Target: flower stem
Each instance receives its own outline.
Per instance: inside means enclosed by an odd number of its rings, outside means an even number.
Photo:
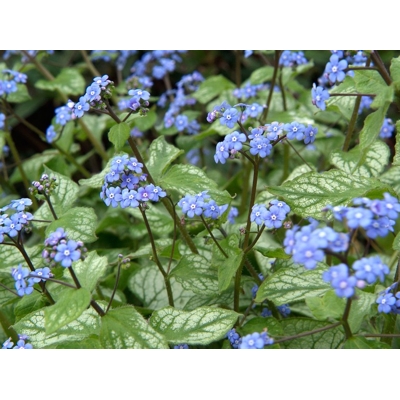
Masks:
[[[112,294],[110,297],[110,299],[107,307],[105,313],[107,313],[108,312],[110,308],[114,297],[119,283],[120,277],[122,260],[120,258],[117,267],[117,273],[115,282]]]
[[[153,255],[154,260],[159,270],[163,276],[167,292],[168,297],[169,305],[173,307],[174,306],[174,302],[172,290],[170,282],[168,278],[168,275],[162,266],[161,262],[160,262],[157,254],[157,250],[155,244],[154,238],[145,212],[141,206],[139,206],[139,209],[143,217],[148,234],[150,241],[152,249]]]
[[[352,302],[352,299],[348,297],[344,313],[342,319],[341,323],[343,326],[345,331],[346,339],[348,339],[352,337],[352,333],[349,325],[348,320],[349,315]]]
[[[229,258],[229,257],[226,253],[222,248],[214,236],[212,232],[204,218],[202,214],[201,216],[200,216],[203,223],[210,235],[214,242],[217,246],[221,252],[224,256],[225,258]]]
[[[58,219],[57,214],[56,214],[52,204],[49,196],[45,193],[43,193],[44,196],[51,212],[53,216],[53,217],[56,221]]]

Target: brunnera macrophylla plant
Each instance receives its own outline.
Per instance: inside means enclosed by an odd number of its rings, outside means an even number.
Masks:
[[[399,348],[400,278],[399,267],[400,161],[398,139],[399,123],[400,51],[349,50],[321,51],[251,51],[219,52],[232,70],[221,70],[199,51],[2,51],[0,63],[0,145],[1,151],[0,238],[0,340],[3,349],[82,348],[87,349],[132,348],[144,349]]]

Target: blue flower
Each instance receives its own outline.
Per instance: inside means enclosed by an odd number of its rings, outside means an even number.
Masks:
[[[114,157],[111,162],[111,170],[118,172],[123,172],[128,163],[128,155],[126,154],[123,155]]]
[[[339,59],[338,55],[334,54],[330,57],[330,61],[327,64],[325,68],[325,73],[328,74],[328,78],[331,83],[339,82],[343,81],[345,77],[345,72],[343,71],[347,68],[348,64],[347,61],[343,59],[339,61]]]
[[[265,138],[267,137],[260,136],[255,138],[250,141],[250,153],[253,155],[258,155],[262,158],[264,158],[270,154],[272,149],[272,145],[270,143],[269,139]]]
[[[370,96],[362,96],[361,101],[359,108],[358,114],[361,114],[364,110],[365,109],[369,109],[374,99]]]
[[[229,128],[233,128],[233,127],[238,120],[239,119],[239,115],[238,111],[234,108],[229,108],[224,112],[222,117],[220,118],[220,122],[222,125],[226,125]]]
[[[266,125],[267,131],[267,138],[271,141],[275,140],[282,134],[284,125],[285,124],[275,121],[271,123]]]
[[[138,188],[136,198],[139,201],[146,202],[152,199],[150,198],[153,197],[153,193],[152,189],[149,185],[147,186]]]
[[[392,135],[395,129],[395,126],[390,118],[385,118],[385,119],[381,128],[379,136],[382,138],[390,138]]]
[[[267,228],[276,229],[281,227],[283,222],[286,217],[286,213],[282,207],[279,207],[275,205],[272,205],[267,212],[265,216],[265,224]]]
[[[376,301],[378,305],[378,311],[381,312],[386,313],[386,314],[391,312],[392,308],[392,306],[396,303],[396,299],[391,292],[380,296],[378,298]]]
[[[121,188],[119,187],[111,187],[107,188],[105,193],[106,197],[104,201],[107,206],[112,206],[113,208],[117,207],[119,203],[122,199],[121,192]]]
[[[5,341],[2,346],[2,349],[11,349],[13,347],[14,343],[13,344],[12,339],[11,337]]]
[[[138,97],[138,98],[146,101],[149,100],[150,96],[150,93],[144,90],[140,89],[136,89],[134,90],[129,90],[128,94],[131,96],[133,96]]]
[[[46,133],[46,139],[48,143],[52,143],[57,136],[57,131],[56,133],[55,129],[53,125],[51,125],[47,128]]]
[[[186,214],[189,218],[193,218],[196,214],[198,216],[202,215],[203,211],[204,202],[200,199],[195,196],[187,196],[186,201],[181,203],[182,210],[184,214]]]
[[[73,261],[79,260],[81,256],[81,251],[76,249],[79,247],[77,242],[73,240],[68,240],[67,244],[61,244],[56,247],[57,252],[54,258],[55,262],[61,262],[61,266],[66,267],[70,267]]]
[[[166,196],[166,193],[161,187],[153,185],[154,184],[149,184],[147,187],[147,189],[151,192],[150,196],[150,200],[154,201],[155,202],[159,201],[160,196],[162,198]]]
[[[263,106],[257,103],[253,103],[253,104],[246,108],[245,112],[244,113],[248,116],[254,118],[255,118],[260,115],[263,111]]]
[[[77,118],[81,118],[87,110],[88,112],[90,108],[90,104],[88,103],[88,99],[86,95],[85,95],[81,97],[80,97],[78,102],[75,104],[74,109],[74,114],[75,114]]]
[[[288,304],[284,304],[276,307],[278,311],[284,318],[288,316],[291,312],[290,308]]]
[[[50,278],[54,275],[50,272],[50,268],[46,267],[42,268],[37,269],[29,274],[29,275],[32,279],[34,283],[37,283],[41,281],[41,280],[45,281],[48,278]]]
[[[307,144],[312,143],[315,141],[316,135],[318,131],[318,128],[311,126],[313,125],[308,125],[304,132],[304,143]]]
[[[23,198],[16,200],[12,200],[10,204],[11,208],[12,208],[18,211],[22,211],[27,207],[32,205],[32,200],[28,198]]]
[[[273,344],[273,339],[268,337],[267,333],[266,332],[262,332],[261,334],[257,332],[250,334],[243,337],[241,342],[238,347],[240,349],[260,349],[264,348],[265,345],[268,345]]]
[[[215,219],[219,218],[220,214],[220,209],[219,207],[214,200],[210,200],[208,203],[204,203],[204,207],[203,208],[205,217]]]
[[[137,192],[134,190],[125,188],[122,191],[120,204],[121,208],[132,207],[134,208],[139,206],[139,203],[136,198],[137,198]]]
[[[214,159],[216,163],[220,162],[225,165],[226,159],[230,158],[229,157],[229,146],[224,140],[223,142],[219,142],[216,147],[216,152],[214,156]]]
[[[96,77],[93,79],[93,83],[94,82],[101,87],[105,87],[108,86],[109,82],[110,83],[112,82],[107,78],[109,78],[108,75],[104,75],[102,76]]]
[[[86,97],[88,102],[92,102],[95,101],[100,100],[101,87],[96,83],[94,81],[86,90]]]
[[[383,282],[385,275],[389,274],[390,271],[388,266],[382,263],[379,256],[373,256],[368,258],[365,257],[355,261],[352,267],[355,271],[355,277],[366,281],[370,284],[375,283],[378,278]]]
[[[1,113],[0,114],[0,129],[3,129],[5,125],[5,114]]]
[[[241,338],[239,334],[237,333],[235,328],[231,328],[233,329],[229,330],[226,336],[230,342],[232,347],[232,348],[237,349],[241,342]]]
[[[22,297],[22,296],[31,294],[33,291],[33,287],[34,283],[33,280],[28,278],[30,272],[29,268],[25,267],[23,267],[20,263],[17,268],[13,268],[11,274],[15,281],[15,288],[17,291],[18,295]]]
[[[243,146],[242,143],[244,143],[247,139],[245,134],[235,131],[225,136],[224,143],[228,144],[228,149],[232,151],[232,149],[237,151],[241,150]]]
[[[63,126],[72,118],[72,109],[67,106],[63,106],[55,109],[56,117],[56,123]]]
[[[181,132],[186,128],[188,127],[189,123],[188,117],[185,115],[178,115],[175,120],[175,127],[179,130],[177,131]]]
[[[293,261],[297,263],[301,264],[307,269],[314,269],[317,265],[317,263],[323,261],[324,257],[324,252],[318,248],[315,244],[308,242],[304,242],[306,243],[301,243],[297,244],[293,250]]]
[[[360,227],[367,228],[372,222],[373,217],[373,213],[369,210],[361,207],[357,207],[353,208],[349,208],[345,216],[346,216],[347,221],[347,225],[352,229],[354,229]]]
[[[139,163],[137,159],[133,157],[130,157],[128,163],[126,164],[128,169],[137,173],[142,173],[142,169],[143,165],[142,163]]]
[[[285,124],[284,129],[287,133],[287,138],[291,140],[295,138],[298,140],[302,140],[304,137],[305,126],[295,121],[294,122]]]
[[[138,177],[131,174],[126,174],[125,172],[122,176],[121,181],[122,181],[120,185],[122,189],[123,188],[127,188],[131,190],[136,188],[136,186],[139,182],[139,178]]]
[[[268,214],[268,212],[265,206],[256,204],[252,207],[252,211],[250,217],[251,222],[255,222],[258,225],[263,225]]]
[[[237,208],[232,206],[228,214],[228,216],[227,218],[229,223],[234,224],[235,222],[235,218],[238,216],[239,212]]]
[[[315,83],[314,82],[313,87],[311,92],[312,96],[312,104],[316,106],[322,110],[323,112],[326,108],[326,106],[325,101],[329,99],[330,96],[328,91],[321,86],[316,87]]]
[[[188,344],[178,344],[180,345],[176,345],[175,344],[174,349],[189,349],[189,348]]]

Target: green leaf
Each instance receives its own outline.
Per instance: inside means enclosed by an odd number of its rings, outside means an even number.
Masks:
[[[61,91],[64,95],[72,95],[79,96],[84,94],[85,88],[85,81],[81,73],[77,69],[71,68],[63,68],[61,72],[55,79],[50,81],[46,80],[40,80],[35,83],[35,87],[39,89],[52,91],[57,90]]]
[[[390,188],[373,178],[360,177],[353,177],[342,171],[338,170],[331,170],[321,173],[312,172],[304,174],[288,182],[283,183],[281,186],[275,186],[267,187],[267,191],[275,195],[282,197],[285,202],[290,206],[292,211],[302,217],[313,217],[317,219],[324,219],[325,215],[322,210],[328,205],[338,206],[339,205],[347,206],[355,197],[367,197],[369,191],[390,191]]]
[[[336,151],[331,154],[331,162],[338,168],[352,176],[376,177],[383,172],[389,161],[390,151],[386,143],[379,141],[375,141],[369,146],[365,148],[358,146],[355,147],[348,152]]]
[[[53,171],[45,166],[44,169],[44,173],[48,174],[50,178],[55,177],[58,185],[51,194],[50,199],[58,218],[62,217],[65,212],[72,208],[73,204],[78,197],[79,187],[76,183],[66,176]],[[35,219],[48,220],[53,220],[54,218],[46,201],[34,214]],[[38,227],[47,226],[47,223],[35,222],[34,225]]]
[[[75,289],[65,290],[55,304],[49,307],[45,308],[44,312],[45,316],[45,326],[47,335],[52,334],[62,327],[75,320],[86,310],[90,303],[91,299],[91,295],[89,291],[83,287],[79,289]]]
[[[272,317],[266,317],[268,318],[260,317],[255,317],[250,320],[242,327],[238,328],[237,330],[240,335],[243,336],[256,332],[261,333],[265,328],[267,331],[269,336],[273,337],[276,336],[283,336],[284,334],[282,327],[279,321]]]
[[[376,141],[379,136],[380,131],[382,127],[389,105],[389,102],[387,104],[379,108],[374,112],[368,115],[365,120],[364,124],[359,136],[360,144],[361,148],[366,149],[370,146]]]
[[[335,293],[334,290],[330,290],[325,293],[323,297],[309,297],[307,296],[305,300],[307,305],[315,318],[322,321],[332,319],[337,320],[341,318],[343,314],[346,302],[343,298],[339,298]]]
[[[108,134],[108,137],[110,141],[114,144],[116,151],[119,151],[125,146],[126,142],[130,136],[130,130],[131,130],[129,126],[126,122],[121,122],[121,123],[114,125],[113,125]]]
[[[74,207],[65,212],[60,218],[52,222],[46,229],[46,235],[48,235],[59,227],[63,227],[68,235],[68,239],[83,241],[85,243],[89,243],[93,242],[98,238],[95,234],[97,223],[97,217],[92,207]]]
[[[128,306],[123,306],[109,311],[102,319],[100,334],[100,341],[103,347],[107,349],[169,349],[168,345],[164,337],[153,329],[142,316],[141,314],[136,311],[134,307]]]
[[[348,320],[352,333],[357,333],[360,329],[363,322],[371,313],[371,308],[376,302],[377,297],[375,294],[362,291],[357,289],[356,299],[352,301],[350,312]]]
[[[17,84],[17,91],[12,93],[8,94],[7,98],[7,102],[12,103],[21,103],[32,99],[28,92],[27,88],[25,84]]]
[[[105,274],[108,264],[107,257],[103,256],[102,257],[98,256],[96,251],[88,252],[84,261],[79,261],[73,264],[74,271],[82,287],[86,289],[90,292],[95,288],[99,279]],[[68,276],[68,280],[70,277],[70,273],[65,268],[64,272],[64,276]]]
[[[274,69],[272,66],[267,66],[256,69],[250,76],[250,82],[252,85],[256,85],[261,84],[265,82],[267,82],[271,80],[273,75]]]
[[[390,69],[390,73],[392,80],[396,82],[399,81],[400,81],[400,56],[396,58],[393,58],[391,61]]]
[[[17,321],[29,314],[44,307],[47,303],[46,299],[44,295],[36,291],[28,296],[23,296],[18,302],[15,306],[14,310],[15,316]]]
[[[146,164],[147,167],[154,180],[157,182],[158,180],[174,160],[184,153],[184,151],[179,149],[172,145],[167,143],[164,136],[160,136],[151,143],[149,150],[149,158]]]
[[[27,178],[30,182],[34,180],[38,180],[43,169],[44,164],[48,162],[59,155],[58,151],[54,150],[47,150],[42,153],[37,154],[23,161],[22,166]],[[10,183],[14,184],[22,181],[22,177],[20,172],[18,168],[15,169],[10,177]]]
[[[16,247],[12,246],[2,246],[0,253],[0,271],[7,270],[7,274],[11,273],[10,272],[10,268],[15,267],[20,263],[25,264],[24,258],[20,252]],[[41,254],[43,250],[43,245],[42,244],[31,247],[25,247],[25,250],[33,264],[35,265],[35,268],[39,268],[44,264],[43,258]]]
[[[107,164],[101,172],[97,174],[92,175],[91,178],[85,179],[80,179],[79,181],[79,185],[83,186],[87,186],[94,189],[99,189],[103,186],[105,177],[110,171],[110,170],[112,159],[110,159],[107,163]]]
[[[394,238],[392,246],[393,250],[399,250],[400,252],[400,232],[398,233],[397,234],[395,238]]]
[[[303,269],[281,269],[268,277],[263,281],[258,290],[255,300],[258,304],[267,299],[279,305],[296,301],[304,300],[307,297],[319,296],[322,295],[332,288],[331,286],[322,280],[322,274],[325,269],[317,268],[313,270],[303,271]]]
[[[194,293],[212,296],[218,294],[218,274],[217,270],[211,267],[209,261],[203,256],[196,254],[183,256],[171,273],[170,276],[175,278],[185,289],[193,291]]]
[[[271,258],[288,259],[292,257],[286,253],[283,248],[279,247],[266,247],[261,244],[256,244],[254,248],[255,250],[259,252],[266,257]]]
[[[227,289],[230,285],[232,280],[241,264],[244,256],[243,250],[239,248],[239,238],[237,234],[232,234],[223,240],[219,242],[221,246],[225,252],[229,257],[228,258],[224,257],[220,250],[214,245],[213,252],[213,256],[212,263],[218,270],[218,286],[220,293]]]
[[[349,121],[353,112],[356,96],[331,96],[326,102],[327,107],[327,111],[335,111],[341,114],[345,118]],[[341,84],[336,86],[330,90],[330,93],[342,93],[344,94],[357,93],[354,83],[354,81],[351,77],[347,76]]]
[[[155,265],[150,265],[141,268],[133,273],[128,280],[128,288],[142,303],[144,308],[157,309],[165,307],[169,304],[164,279],[161,273]],[[174,298],[174,304],[176,308],[183,308],[189,299],[193,296],[193,292],[184,289],[180,283],[176,281],[174,277],[170,277],[170,282]]]
[[[343,347],[343,349],[391,349],[391,347],[387,344],[376,339],[369,339],[362,337],[353,336],[347,340],[346,341]]]
[[[188,194],[194,195],[208,189],[208,193],[215,202],[219,205],[223,205],[230,202],[231,198],[227,191],[220,191],[217,187],[217,183],[208,177],[204,171],[193,165],[184,165],[180,164],[178,165],[173,165],[160,180],[160,186],[165,190],[173,190],[177,192],[182,196]]]
[[[339,348],[344,339],[343,329],[339,326],[332,329],[327,330],[310,335],[288,341],[282,342],[281,346],[288,349],[335,349]],[[281,321],[281,323],[285,337],[299,334],[323,328],[328,325],[326,323],[306,318],[289,318]]]
[[[18,332],[22,332],[30,337],[30,342],[34,348],[43,348],[47,346],[65,341],[79,341],[83,340],[91,335],[97,335],[100,327],[100,318],[93,308],[89,308],[82,313],[77,319],[62,327],[56,332],[52,334],[46,334],[45,325],[45,310],[43,309],[34,312],[21,319],[21,320],[12,326]]]
[[[99,337],[93,336],[95,337],[89,337],[82,340],[73,340],[69,341],[69,340],[64,341],[55,343],[44,347],[46,349],[103,349],[98,338]]]
[[[393,165],[400,166],[400,121],[399,119],[396,123],[396,135],[395,154],[393,160]]]
[[[396,192],[396,196],[398,197],[400,193],[400,166],[393,166],[393,164],[392,163],[392,167],[380,176],[379,177],[379,181],[386,185],[390,187]]]
[[[235,87],[234,83],[233,83],[222,75],[218,75],[216,76],[212,76],[204,80],[200,85],[198,89],[192,96],[196,99],[202,104],[206,104],[207,103],[219,95],[226,90],[233,90]]]
[[[187,311],[191,311],[203,306],[216,306],[229,309],[232,306],[234,294],[232,287],[224,292],[216,296],[204,295],[196,295],[190,298],[185,305],[183,309]]]
[[[374,70],[355,70],[354,73],[354,81],[356,89],[359,93],[372,94],[376,94],[378,93],[387,86],[384,80],[378,71]]]
[[[155,311],[152,315],[149,321],[151,326],[157,331],[163,334],[170,344],[186,343],[190,345],[206,345],[218,340],[223,339],[227,333],[233,326],[240,314],[233,311],[211,307],[202,307],[190,312],[178,310],[168,307],[163,309]]]

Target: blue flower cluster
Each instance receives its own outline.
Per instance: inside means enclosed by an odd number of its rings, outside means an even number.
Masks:
[[[242,341],[241,336],[237,332],[235,328],[231,328],[233,329],[229,330],[226,336],[230,342],[232,348],[237,349],[241,343]]]
[[[303,52],[304,51],[299,51],[295,52],[295,51],[286,50],[282,52],[282,53],[279,60],[279,65],[282,67],[295,67],[299,65],[305,64],[309,63],[305,56]]]
[[[103,109],[105,106],[103,99],[111,96],[111,90],[113,86],[113,82],[108,79],[108,75],[102,75],[104,76],[95,77],[92,83],[87,87],[84,95],[79,98],[78,102],[68,101],[66,105],[59,107],[55,109],[55,122],[46,129],[46,139],[48,143],[52,143],[61,132],[63,127],[71,120],[81,117],[92,108],[97,109]]]
[[[264,331],[261,333],[256,332],[245,336],[241,338],[241,342],[238,346],[239,349],[262,349],[267,345],[271,345],[275,342],[274,341],[273,339],[269,337],[266,331]]]
[[[316,106],[323,111],[327,108],[326,107],[325,101],[329,99],[330,96],[328,90],[324,89],[324,87],[320,86],[317,87],[315,83],[314,82],[311,92],[312,100],[312,104]]]
[[[19,235],[23,228],[27,227],[29,223],[33,218],[33,215],[24,209],[32,205],[32,201],[28,198],[20,198],[22,199],[13,200],[7,205],[0,209],[0,243],[4,243],[4,235],[12,239]]]
[[[269,84],[261,84],[253,85],[250,83],[246,83],[243,87],[239,88],[235,88],[232,92],[232,95],[236,98],[243,101],[255,97],[259,91],[268,89],[269,88]]]
[[[127,82],[132,81],[137,81],[145,87],[147,87],[143,84],[147,82],[148,87],[153,86],[152,78],[157,79],[162,79],[169,73],[175,71],[177,63],[183,62],[180,54],[187,52],[183,50],[155,50],[144,53],[140,60],[137,60],[133,65],[130,70],[132,74],[131,76],[127,78]],[[151,76],[148,76],[150,72]]]
[[[41,255],[51,268],[59,264],[66,269],[71,266],[73,262],[84,259],[87,251],[82,241],[68,240],[67,234],[63,228],[59,227],[46,238],[44,243],[45,247]]]
[[[26,335],[20,335],[19,333],[17,343],[14,347],[14,344],[11,337],[4,342],[2,346],[2,349],[32,349],[33,347],[30,343],[26,343],[26,341],[30,338]]]
[[[251,222],[255,223],[259,226],[263,225],[270,229],[277,229],[281,227],[287,215],[290,211],[290,207],[284,202],[277,199],[270,201],[268,210],[264,204],[255,204],[252,208],[250,218]]]
[[[129,157],[126,153],[113,158],[111,161],[111,168],[109,173],[105,175],[105,180],[100,193],[100,197],[106,205],[114,208],[119,206],[123,208],[131,207],[135,208],[144,203],[150,201],[157,202],[162,198],[166,196],[166,192],[161,188],[152,184],[145,185],[147,177],[142,171],[143,164],[139,162],[135,157]]]
[[[180,200],[177,205],[182,209],[183,214],[190,218],[194,218],[196,216],[202,216],[213,219],[218,219],[227,209],[229,205],[227,204],[220,206],[213,200],[209,197],[211,196],[206,193],[209,191],[203,191],[203,192],[193,195],[188,194],[181,199]]]
[[[12,268],[11,274],[15,282],[14,286],[19,296],[23,297],[24,295],[28,295],[32,293],[34,289],[34,284],[53,276],[50,272],[50,269],[47,267],[37,269],[31,272],[28,267],[23,267],[20,263],[17,268]]]
[[[194,134],[198,133],[200,129],[200,125],[196,119],[189,121],[189,118],[185,115],[181,113],[182,108],[186,106],[191,106],[196,103],[196,99],[188,95],[198,89],[199,85],[204,79],[202,75],[196,71],[191,74],[184,75],[177,84],[177,89],[172,89],[167,91],[161,95],[157,103],[160,107],[164,107],[166,104],[168,99],[172,99],[168,109],[164,117],[164,125],[166,129],[174,125],[180,133],[181,132],[185,131],[189,134]]]
[[[27,75],[20,72],[8,69],[6,69],[1,72],[9,77],[3,80],[2,78],[0,81],[0,97],[4,95],[6,96],[10,94],[18,91],[18,87],[17,84],[25,84],[27,81]]]
[[[136,54],[137,50],[93,50],[90,54],[92,61],[96,61],[101,60],[107,62],[115,61],[115,64],[118,71],[122,71],[125,66],[128,59],[132,55]]]
[[[385,139],[385,138],[389,138],[392,136],[395,129],[395,126],[391,118],[385,118],[379,134],[380,138]]]
[[[5,121],[6,117],[5,114],[4,114],[0,112],[0,129],[3,129],[5,126]]]
[[[274,121],[274,122],[252,129],[249,135],[235,131],[225,136],[224,140],[216,145],[216,152],[214,156],[215,162],[225,164],[228,158],[235,158],[235,155],[242,150],[244,145],[249,146],[249,152],[254,156],[259,155],[262,159],[271,154],[273,144],[272,142],[276,143],[284,137],[290,140],[296,139],[304,141],[305,144],[310,144],[314,142],[319,129],[311,125],[306,126],[296,121],[284,124]],[[207,115],[207,121],[212,122],[218,118],[221,124],[231,128],[237,123],[241,117],[238,110],[234,107],[242,106],[242,103],[232,107],[224,101],[221,105],[215,106],[213,110]],[[250,143],[246,143],[248,139]]]
[[[277,306],[277,310],[285,319],[291,312],[291,310],[289,304],[282,304],[284,305]],[[260,315],[263,317],[271,317],[272,315],[272,311],[267,307],[263,307],[263,308]]]
[[[49,196],[52,192],[58,185],[57,181],[56,183],[57,178],[53,176],[50,179],[49,175],[44,173],[39,180],[40,181],[32,181],[32,185],[29,189],[29,192],[33,195],[37,196],[38,195],[44,194],[48,196]]]
[[[174,348],[175,349],[189,349],[189,348],[188,344],[177,344],[179,345],[175,345]]]
[[[387,314],[389,313],[400,314],[400,291],[395,292],[398,286],[398,282],[396,282],[380,293],[376,301],[378,305],[378,312]]]
[[[384,237],[390,232],[394,231],[393,226],[394,226],[400,212],[400,204],[398,199],[388,193],[384,193],[384,199],[376,199],[372,200],[367,198],[357,198],[353,200],[353,207],[335,206],[337,207],[327,207],[327,210],[331,210],[335,219],[339,221],[345,221],[350,229],[362,228],[367,236],[372,239],[379,237]]]

